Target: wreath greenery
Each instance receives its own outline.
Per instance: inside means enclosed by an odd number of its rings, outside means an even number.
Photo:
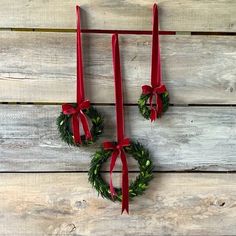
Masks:
[[[150,119],[150,115],[151,111],[150,108],[147,103],[151,95],[149,94],[141,94],[140,99],[139,97],[138,104],[139,110],[142,115],[145,119]],[[169,106],[169,95],[167,91],[160,95],[163,105],[163,111],[161,112],[166,112]],[[159,114],[159,118],[161,115],[162,114]]]
[[[103,124],[104,120],[101,114],[92,106],[91,106],[87,109],[83,110],[83,111],[90,119],[92,123],[92,127],[90,131],[93,138],[92,140],[86,140],[85,135],[81,135],[82,144],[85,145],[94,143],[102,132],[103,130]],[[71,115],[66,115],[61,112],[58,118],[57,119],[57,124],[58,130],[60,134],[61,139],[69,145],[72,145],[77,146],[80,144],[75,144],[72,131],[71,130]],[[71,104],[75,107],[76,107],[76,104]]]
[[[124,151],[132,156],[138,162],[139,166],[140,173],[133,182],[132,181],[129,187],[129,198],[131,199],[139,195],[143,194],[147,187],[150,181],[153,177],[152,171],[153,167],[152,161],[150,159],[148,150],[143,147],[140,143],[136,142],[131,142],[131,146],[124,147]],[[89,177],[89,181],[92,185],[102,197],[114,201],[122,201],[122,188],[114,188],[117,194],[112,198],[110,192],[109,186],[101,176],[100,171],[102,166],[108,159],[111,156],[112,152],[111,150],[106,150],[102,149],[96,152],[92,157],[90,168],[88,173]]]

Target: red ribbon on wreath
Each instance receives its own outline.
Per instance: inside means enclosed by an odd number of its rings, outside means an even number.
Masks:
[[[63,104],[62,107],[62,112],[67,115],[72,115],[72,130],[74,137],[74,141],[77,145],[77,143],[81,144],[82,143],[81,139],[80,130],[80,122],[81,122],[85,135],[86,140],[90,140],[92,139],[92,135],[91,135],[87,118],[83,111],[84,109],[88,109],[90,107],[90,103],[89,101],[84,99],[84,90],[83,71],[82,50],[81,36],[80,17],[80,10],[79,6],[76,6],[77,24],[77,38],[76,46],[77,68],[77,106],[75,107],[70,104]]]
[[[103,146],[105,150],[113,150],[111,157],[110,168],[110,190],[112,199],[116,193],[112,181],[112,173],[118,156],[120,156],[122,164],[122,209],[121,214],[124,210],[129,214],[129,186],[128,171],[128,167],[125,152],[123,148],[130,145],[130,140],[127,138],[125,138],[124,131],[124,119],[123,104],[122,83],[120,62],[118,35],[113,33],[112,38],[112,46],[113,64],[115,84],[116,109],[117,141],[116,143],[112,142],[103,142]]]
[[[152,41],[152,57],[151,78],[151,86],[149,85],[143,85],[142,88],[142,93],[145,94],[150,94],[150,98],[149,100],[151,111],[150,117],[151,121],[154,121],[163,110],[163,103],[161,98],[161,94],[167,91],[165,85],[161,84],[162,79],[161,64],[160,49],[159,38],[159,32],[158,21],[159,23],[158,14],[158,9],[157,4],[153,4],[153,20]],[[153,99],[154,95],[156,98],[156,106],[153,105]]]

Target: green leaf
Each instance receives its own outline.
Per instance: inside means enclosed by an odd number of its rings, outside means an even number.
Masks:
[[[150,160],[147,160],[146,162],[146,166],[149,166],[150,164]]]

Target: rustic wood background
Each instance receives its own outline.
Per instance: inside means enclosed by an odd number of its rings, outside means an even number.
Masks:
[[[151,36],[150,36],[153,0],[115,0],[80,0],[46,0],[1,0],[0,7],[0,178],[0,235],[189,235],[236,235],[236,162],[236,0],[159,0],[161,39],[161,49],[164,81],[170,91],[171,107],[163,118],[151,124],[139,115],[136,102],[141,90],[141,85],[149,82],[150,74]],[[132,202],[130,215],[120,215],[120,205],[103,199],[91,187],[86,178],[91,156],[100,145],[103,140],[115,138],[114,93],[111,54],[111,34],[115,29],[120,31],[120,41],[124,87],[126,133],[144,144],[150,149],[155,166],[155,177],[146,193]],[[61,109],[61,102],[75,102],[75,4],[80,4],[82,11],[83,45],[86,93],[97,108],[103,112],[106,118],[106,132],[96,145],[90,148],[79,148],[69,147],[59,140],[55,120]],[[137,174],[137,163],[128,159],[132,178]],[[116,184],[120,184],[119,164],[117,168]],[[165,35],[170,31],[176,35]]]

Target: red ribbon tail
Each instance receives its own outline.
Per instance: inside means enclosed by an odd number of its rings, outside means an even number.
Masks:
[[[153,103],[152,102],[153,96],[152,92],[149,99],[149,103],[151,110],[153,107]]]
[[[152,107],[150,116],[151,122],[152,122],[156,120],[157,118],[157,112],[155,108],[153,108]]]
[[[113,184],[112,179],[112,172],[110,172],[110,183],[109,181],[110,188],[110,192],[112,200],[114,200],[114,197],[116,194]]]
[[[112,174],[117,158],[119,154],[119,151],[115,150],[116,151],[113,151],[110,164],[110,191],[112,199],[113,199],[114,196],[117,195],[114,188],[112,180]]]
[[[80,145],[81,143],[80,130],[79,126],[79,122],[78,115],[77,114],[73,114],[72,119],[72,127],[74,139],[75,144],[79,143]]]
[[[164,84],[162,84],[158,87],[154,88],[154,92],[158,93],[159,95],[166,92],[167,90]]]
[[[128,171],[128,167],[126,157],[124,152],[122,149],[121,153],[122,169],[122,209],[121,213],[122,215],[125,210],[129,215],[129,186]]]
[[[90,131],[88,122],[87,118],[83,112],[82,109],[79,114],[81,121],[84,131],[86,139],[87,140],[92,140],[92,136]]]
[[[62,110],[63,114],[67,115],[71,115],[76,113],[76,109],[70,104],[63,104],[62,106]]]
[[[160,95],[157,94],[156,103],[157,103],[156,112],[157,110],[156,114],[157,112],[157,116],[161,114],[163,110],[163,106],[162,99],[161,100]]]

